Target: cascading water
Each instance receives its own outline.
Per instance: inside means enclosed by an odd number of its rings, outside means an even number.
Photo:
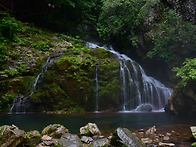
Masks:
[[[86,46],[93,48],[102,48],[106,50],[111,52],[115,58],[119,61],[120,67],[120,81],[122,99],[123,103],[122,110],[125,111],[164,111],[164,108],[167,103],[167,101],[170,96],[172,92],[172,89],[166,87],[161,83],[155,79],[146,75],[146,74],[140,65],[125,55],[117,52],[110,46],[109,47],[105,45],[101,47],[95,44],[88,42],[87,41]]]
[[[26,91],[26,93],[29,93],[29,91],[32,90],[32,92],[30,92],[31,93],[26,95],[28,96],[20,95],[22,94],[17,95],[14,99],[11,107],[9,111],[9,114],[16,113],[26,113],[26,109],[27,110],[29,106],[27,101],[33,94],[36,89],[37,89],[39,81],[43,75],[47,70],[47,69],[51,63],[56,59],[54,58],[60,57],[65,52],[62,52],[58,53],[59,54],[49,56],[46,61],[42,64],[41,71],[37,76],[29,85]]]
[[[95,88],[96,100],[96,110],[95,110],[97,113],[98,109],[98,103],[99,93],[99,89],[98,76],[97,72],[98,68],[98,64],[96,67],[96,76],[95,80],[96,84]]]

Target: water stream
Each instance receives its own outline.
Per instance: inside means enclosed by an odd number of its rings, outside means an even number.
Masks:
[[[88,42],[87,41],[86,46],[93,48],[102,48],[106,50],[111,52],[115,58],[119,61],[120,67],[120,77],[121,91],[121,95],[123,103],[122,111],[164,111],[164,108],[167,103],[168,99],[172,93],[172,89],[170,88],[165,87],[162,83],[151,77],[147,76],[145,72],[141,66],[137,63],[125,55],[117,52],[111,47],[113,46],[107,46],[105,45],[101,47],[93,43]]]
[[[11,107],[9,111],[9,114],[16,113],[26,113],[29,108],[30,108],[30,104],[28,103],[29,97],[30,99],[36,89],[38,88],[38,85],[39,81],[42,77],[44,73],[45,72],[46,72],[48,68],[55,59],[56,58],[61,56],[65,53],[63,52],[61,52],[59,53],[58,54],[49,56],[46,61],[42,64],[41,70],[40,72],[36,77],[29,85],[25,93],[27,94],[23,95],[20,95],[22,94],[17,95],[14,99]],[[29,94],[26,93],[31,93]]]

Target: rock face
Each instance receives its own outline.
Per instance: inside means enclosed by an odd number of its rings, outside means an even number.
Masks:
[[[132,132],[125,128],[117,128],[116,132],[114,133],[112,138],[111,140],[111,144],[116,147],[120,147],[120,146],[124,145],[128,147],[143,147],[146,145],[142,143],[141,140],[138,139],[137,136],[132,133]]]
[[[193,81],[188,82],[185,86],[183,81],[181,81],[176,87],[173,92],[171,96],[168,101],[168,103],[165,108],[165,110],[167,113],[181,115],[196,116],[196,96],[195,98],[196,91],[195,86],[196,88],[195,82]]]
[[[47,70],[44,75],[38,86],[39,87],[34,93],[31,100],[32,106],[33,111],[55,111],[62,110],[65,112],[72,112],[91,111],[95,110],[96,106],[96,102],[95,98],[96,96],[95,87],[96,83],[95,78],[97,73],[99,81],[99,88],[100,90],[98,104],[99,102],[99,111],[104,110],[110,110],[115,109],[121,104],[120,97],[119,75],[120,73],[119,68],[120,66],[118,61],[112,57],[112,55],[110,52],[100,48],[93,49],[86,47],[82,48],[77,48],[68,49],[66,54],[60,58],[55,60]]]
[[[21,130],[17,127],[13,125],[12,126],[4,125],[5,126],[1,126],[0,129],[0,143],[1,147],[15,147],[21,145],[23,142],[24,144],[25,136],[25,131]]]

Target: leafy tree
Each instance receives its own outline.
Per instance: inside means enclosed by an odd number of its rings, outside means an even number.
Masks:
[[[95,4],[96,0],[45,0],[45,4],[46,4],[50,7],[50,11],[53,10],[53,15],[46,19],[51,23],[53,23],[57,25],[68,29],[65,31],[70,31],[70,29],[75,30],[79,27],[78,26],[89,20],[91,20],[94,18],[94,14],[92,14],[96,12],[92,11],[94,12],[90,11],[96,6]]]
[[[136,45],[135,41],[137,40],[136,35],[140,29],[141,31],[142,26],[142,13],[141,15],[140,10],[143,5],[145,1],[146,0],[102,0],[103,4],[102,9],[97,26],[98,26],[97,30],[102,38],[107,39],[108,39],[112,36],[118,36],[118,38],[123,38],[125,41],[128,37],[130,39],[133,45]]]
[[[154,44],[154,48],[150,51],[147,53],[147,57],[151,58],[155,57],[156,59],[161,60],[167,63],[169,63],[175,59],[176,55],[176,54],[187,55],[196,51],[194,45],[196,42],[196,34],[195,36],[196,28],[196,24],[195,26],[192,22],[184,21],[183,22],[183,18],[181,14],[175,10],[167,9],[165,9],[163,15],[162,19],[160,23],[154,24],[155,26],[155,30],[157,30],[152,33],[152,40]],[[191,47],[187,47],[187,44],[192,45]]]
[[[177,72],[176,76],[182,78],[184,81],[185,86],[189,80],[196,80],[196,58],[190,59],[187,58],[183,64],[184,65],[180,68],[176,67],[177,68],[172,68],[174,69],[172,70]]]

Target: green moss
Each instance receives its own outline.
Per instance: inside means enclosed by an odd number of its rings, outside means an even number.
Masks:
[[[111,56],[111,52],[107,51],[106,50],[101,48],[97,48],[96,51],[97,49],[98,57],[101,58],[110,58]]]

